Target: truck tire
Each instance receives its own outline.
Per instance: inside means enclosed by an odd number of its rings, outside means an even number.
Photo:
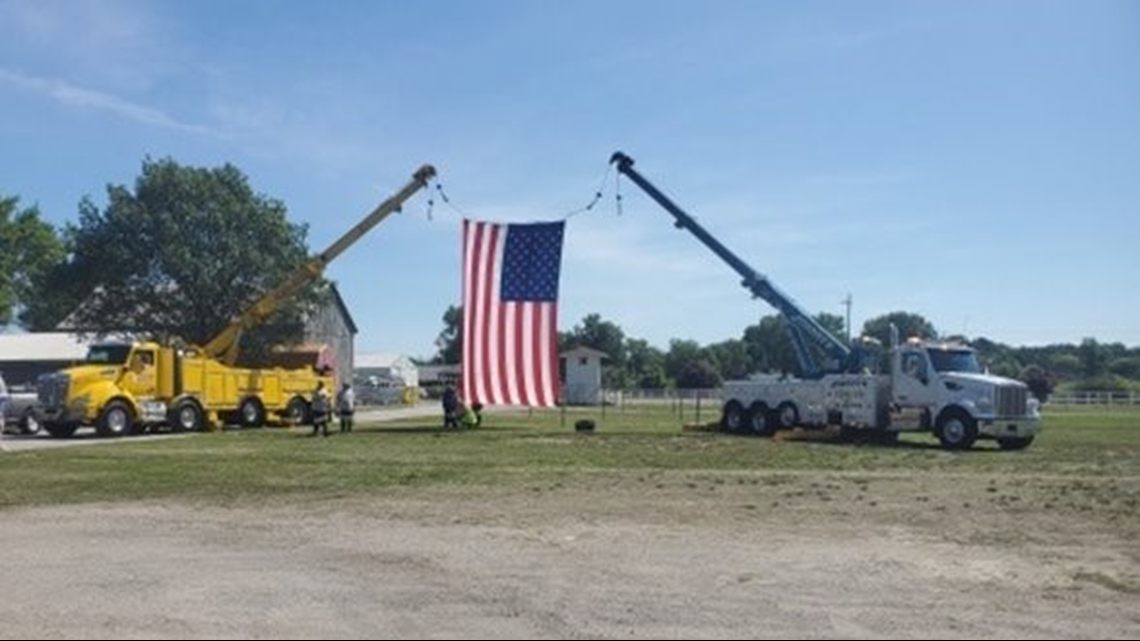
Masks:
[[[1011,451],[1024,449],[1030,445],[1034,440],[1034,436],[1030,435],[1025,437],[1017,438],[999,438],[998,443],[1001,449],[1004,450]]]
[[[736,400],[731,400],[724,406],[722,415],[721,424],[723,430],[729,433],[741,433],[745,428],[747,421],[746,413],[741,403]]]
[[[134,427],[134,413],[130,405],[120,400],[115,400],[107,404],[100,413],[96,423],[96,433],[102,437],[121,437],[133,433]]]
[[[287,405],[284,417],[287,423],[291,425],[302,425],[311,423],[311,415],[309,403],[300,397],[293,397]]]
[[[25,435],[34,435],[39,433],[41,429],[41,425],[37,418],[33,409],[29,408],[20,419],[18,426],[21,433]]]
[[[199,431],[203,428],[204,422],[204,416],[201,408],[195,401],[188,399],[184,399],[178,403],[172,411],[170,416],[170,420],[173,430],[177,432],[194,432]]]
[[[52,438],[69,438],[73,436],[78,427],[76,423],[54,423],[48,422],[43,425],[44,428]]]
[[[955,407],[946,410],[939,416],[936,427],[938,437],[943,449],[950,450],[969,450],[977,439],[978,433],[976,420],[963,409]]]
[[[786,401],[779,404],[775,413],[775,427],[779,429],[791,429],[798,425],[800,418],[798,409],[793,402]]]
[[[748,426],[751,432],[758,436],[767,437],[773,434],[775,430],[775,426],[770,409],[765,402],[757,401],[750,406],[748,414]]]
[[[256,397],[248,397],[242,401],[239,407],[237,417],[239,425],[244,428],[259,428],[264,426],[266,417],[265,409],[260,400]]]

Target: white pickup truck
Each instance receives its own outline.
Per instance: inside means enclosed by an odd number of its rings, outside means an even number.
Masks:
[[[9,388],[0,374],[0,409],[3,415],[3,432],[11,434],[24,434],[31,435],[40,432],[40,424],[36,417],[35,408],[37,397],[35,390],[25,390],[18,388]]]

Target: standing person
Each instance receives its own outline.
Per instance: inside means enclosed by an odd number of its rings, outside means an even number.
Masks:
[[[338,394],[337,401],[337,406],[339,417],[341,433],[351,433],[353,426],[353,417],[355,409],[355,394],[351,384],[346,382]]]
[[[319,381],[316,388],[313,393],[311,403],[311,409],[313,424],[313,437],[320,433],[327,438],[331,406],[331,400],[323,381]]]
[[[442,397],[442,404],[444,416],[444,428],[458,428],[459,424],[459,417],[458,413],[459,403],[457,394],[455,389],[450,385],[445,388]]]

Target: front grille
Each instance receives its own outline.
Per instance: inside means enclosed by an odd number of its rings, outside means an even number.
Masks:
[[[37,395],[40,406],[48,411],[62,409],[66,401],[69,381],[68,375],[61,373],[41,375],[37,381]]]
[[[1020,385],[1005,385],[996,387],[995,394],[995,407],[996,415],[1000,417],[1018,417],[1025,416],[1027,412],[1027,402],[1028,388]]]

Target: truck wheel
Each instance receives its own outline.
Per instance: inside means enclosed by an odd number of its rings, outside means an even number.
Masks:
[[[1031,436],[1016,438],[1002,438],[998,439],[998,443],[1001,449],[1009,451],[1025,449],[1027,447],[1033,442],[1035,436]]]
[[[73,436],[78,427],[78,425],[74,423],[49,423],[44,423],[44,429],[54,438],[68,438]]]
[[[96,430],[98,435],[102,437],[118,437],[132,434],[134,420],[133,411],[128,404],[119,400],[108,403],[104,408],[96,421]]]
[[[20,419],[19,426],[21,433],[27,435],[34,435],[40,432],[41,426],[35,415],[34,409],[29,408]]]
[[[764,437],[771,436],[774,431],[775,425],[772,419],[770,410],[766,403],[758,401],[752,404],[749,409],[748,426],[753,434]]]
[[[172,426],[175,432],[194,432],[202,429],[204,422],[204,418],[201,409],[196,402],[188,399],[179,402],[175,407],[172,413]]]
[[[944,450],[967,450],[971,448],[976,440],[978,435],[976,420],[963,410],[959,408],[952,408],[943,413],[939,418],[937,424],[937,435]]]
[[[726,432],[733,433],[739,433],[743,431],[745,426],[746,420],[745,411],[741,403],[736,400],[732,400],[724,405],[721,423],[722,427]]]
[[[265,411],[263,406],[259,399],[255,397],[250,397],[243,400],[238,411],[238,421],[241,427],[246,428],[259,428],[265,426]]]
[[[797,407],[790,400],[780,403],[776,410],[776,427],[780,429],[790,429],[798,425],[800,419]]]
[[[286,406],[285,418],[288,423],[292,425],[299,425],[311,423],[311,417],[309,404],[303,399],[299,397],[293,397]]]

